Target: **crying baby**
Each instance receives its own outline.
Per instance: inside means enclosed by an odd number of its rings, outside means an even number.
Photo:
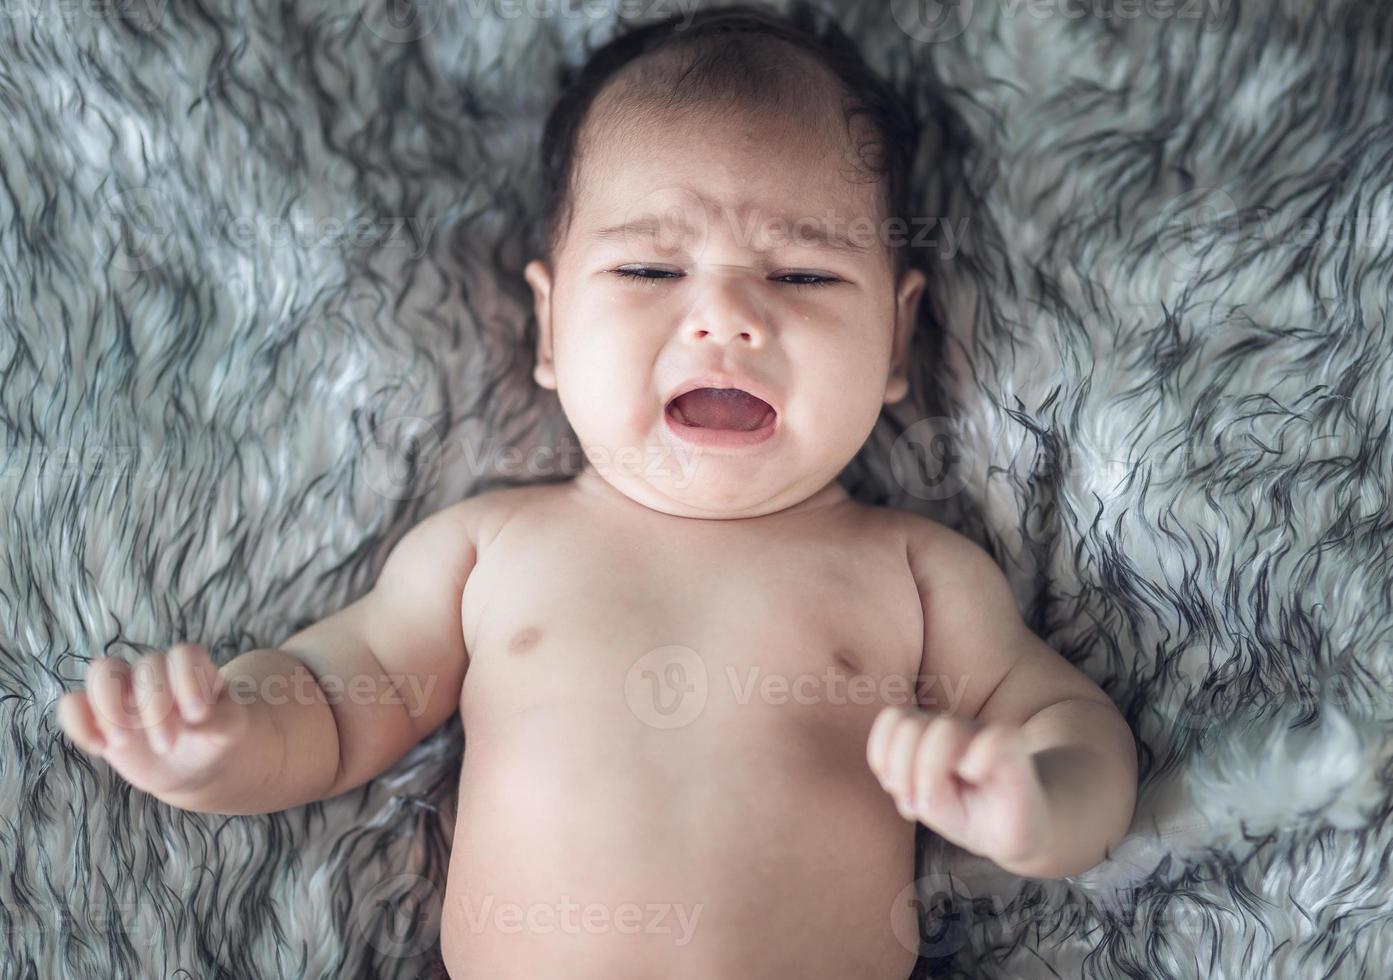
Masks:
[[[915,823],[1019,876],[1059,877],[1099,864],[1127,832],[1136,794],[1136,755],[1129,728],[1103,691],[1026,628],[1002,573],[980,547],[930,518],[853,501],[837,480],[889,404],[907,397],[912,335],[925,282],[903,243],[918,128],[908,108],[833,25],[736,6],[632,28],[592,54],[548,117],[541,153],[548,194],[541,254],[524,269],[536,303],[536,383],[555,393],[587,460],[571,480],[482,493],[433,513],[401,538],[366,596],[282,642],[215,667],[204,648],[186,642],[149,654],[132,670],[113,658],[92,663],[85,690],[63,696],[58,717],[73,741],[167,804],[201,812],[260,814],[338,795],[374,779],[459,710],[466,737],[439,935],[440,968],[454,978],[904,980],[917,964]],[[330,692],[345,677],[368,685],[368,697]],[[264,697],[272,679],[298,696]]]

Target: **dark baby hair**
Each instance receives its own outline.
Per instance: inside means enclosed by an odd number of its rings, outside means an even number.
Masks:
[[[794,2],[785,16],[746,3],[705,9],[689,16],[681,14],[628,29],[595,50],[581,68],[562,70],[562,91],[546,120],[540,151],[544,195],[540,247],[550,261],[556,256],[570,220],[580,134],[590,109],[603,89],[628,65],[659,51],[687,56],[672,77],[667,107],[727,101],[742,107],[782,107],[787,96],[786,87],[771,84],[771,75],[809,60],[827,72],[845,95],[845,121],[849,132],[857,117],[871,126],[873,141],[857,143],[858,155],[870,175],[883,182],[884,218],[907,220],[910,212],[909,178],[921,129],[906,99],[868,67],[856,45],[829,16],[804,2]],[[896,276],[907,266],[902,234],[888,240]]]

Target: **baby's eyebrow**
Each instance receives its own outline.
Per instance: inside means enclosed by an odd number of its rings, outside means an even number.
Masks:
[[[660,221],[648,218],[631,221],[593,231],[584,236],[591,240],[601,242],[624,239],[631,236],[650,237],[657,237],[661,231],[668,233],[677,226],[672,220]],[[691,231],[684,221],[682,231]]]
[[[783,218],[778,227],[784,237],[796,239],[798,244],[863,254],[871,250],[872,243],[856,241],[814,219],[804,217],[791,219]],[[691,226],[684,220],[679,221],[669,217],[659,220],[647,217],[595,230],[584,236],[592,241],[600,243],[634,237],[656,238],[661,236],[672,237],[674,231],[680,230],[685,234],[692,232]],[[742,238],[752,226],[731,218],[731,230]],[[775,251],[776,247],[754,249],[761,253]]]

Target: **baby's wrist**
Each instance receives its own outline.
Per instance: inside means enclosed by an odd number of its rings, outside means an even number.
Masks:
[[[983,855],[1004,870],[1021,876],[1032,877],[1055,877],[1052,870],[1053,856],[1059,853],[1056,830],[1052,816],[1047,816],[1034,827],[1029,844],[1012,852]]]

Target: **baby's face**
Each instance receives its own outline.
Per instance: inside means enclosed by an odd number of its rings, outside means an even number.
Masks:
[[[792,507],[828,485],[862,446],[884,405],[903,398],[907,390],[905,360],[924,277],[914,269],[894,281],[878,185],[856,174],[845,136],[802,123],[699,112],[661,124],[600,131],[580,169],[572,219],[552,269],[537,260],[527,266],[540,328],[535,379],[555,391],[593,469],[622,494],[655,510],[689,517],[752,517]],[[694,397],[673,400],[692,385],[741,388],[769,404],[743,400],[725,410]]]

